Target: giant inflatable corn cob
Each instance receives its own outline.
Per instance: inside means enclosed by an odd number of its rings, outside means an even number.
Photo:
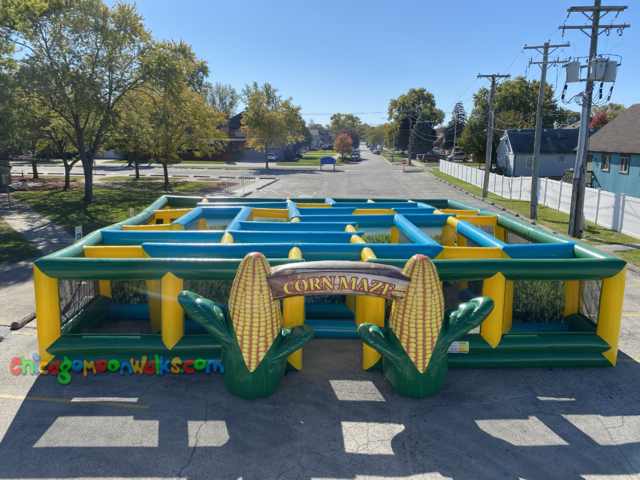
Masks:
[[[298,326],[291,328],[282,329],[282,318],[279,302],[273,300],[266,276],[270,274],[271,269],[267,260],[261,253],[250,253],[241,262],[230,293],[228,316],[211,301],[187,291],[180,292],[179,301],[186,313],[219,341],[222,347],[222,362],[225,368],[224,381],[230,393],[243,398],[250,399],[264,397],[272,394],[283,378],[286,366],[286,358],[313,338],[313,330],[307,326]]]
[[[421,255],[415,255],[408,262],[402,272],[412,279],[403,302],[394,301],[389,322],[389,328],[385,330],[373,324],[361,324],[358,329],[358,335],[365,343],[383,355],[383,371],[387,380],[400,395],[416,398],[425,398],[438,392],[443,388],[448,370],[448,349],[450,345],[481,323],[493,309],[493,301],[487,297],[481,297],[462,304],[456,308],[444,311],[444,300],[436,268],[428,257]]]

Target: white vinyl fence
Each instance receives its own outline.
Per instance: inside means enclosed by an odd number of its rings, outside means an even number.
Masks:
[[[584,211],[586,219],[603,227],[635,237],[640,239],[640,199],[587,187],[585,194]],[[539,204],[568,214],[570,209],[572,190],[573,185],[540,177],[539,182]],[[489,181],[489,192],[508,199],[530,201],[531,197],[531,177],[512,177],[499,175],[491,173]],[[469,167],[461,164],[441,160],[439,170],[444,173],[464,181],[482,189],[485,172],[477,168]]]

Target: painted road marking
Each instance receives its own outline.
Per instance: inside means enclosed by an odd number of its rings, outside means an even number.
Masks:
[[[148,409],[150,405],[141,405],[124,402],[100,401],[80,401],[77,399],[60,398],[46,397],[39,397],[5,394],[0,394],[0,399],[28,400],[37,401],[45,401],[59,403],[72,403],[76,405],[97,405],[143,409]]]
[[[640,316],[640,314],[638,313],[624,314],[624,313],[620,316]]]
[[[17,335],[38,336],[37,335],[37,333],[31,332],[27,332],[13,331],[10,333]]]

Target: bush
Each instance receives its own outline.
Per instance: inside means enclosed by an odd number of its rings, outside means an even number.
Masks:
[[[296,157],[291,148],[286,148],[283,153],[283,157],[284,161],[292,161],[296,160]]]

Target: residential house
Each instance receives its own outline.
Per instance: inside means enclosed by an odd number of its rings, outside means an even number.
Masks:
[[[242,112],[230,118],[227,124],[219,126],[218,129],[227,133],[228,138],[223,151],[209,156],[197,157],[194,152],[190,151],[180,155],[181,160],[186,161],[219,161],[230,162],[243,160],[245,156],[246,133],[240,130],[241,126]]]
[[[640,198],[640,104],[634,104],[619,115],[590,138],[589,147],[589,153],[593,158],[593,171],[592,186],[606,191]]]
[[[538,166],[538,176],[543,177],[561,177],[565,171],[574,167],[575,163],[575,149],[578,143],[579,129],[542,129],[540,155]],[[514,129],[505,131],[497,150],[497,165],[507,176],[531,176],[535,135],[535,129]],[[594,134],[594,130],[590,130],[590,135]]]
[[[312,141],[311,148],[318,148],[323,145],[328,144],[333,144],[329,131],[323,128],[322,126],[317,129],[311,129],[310,131],[313,139]]]

